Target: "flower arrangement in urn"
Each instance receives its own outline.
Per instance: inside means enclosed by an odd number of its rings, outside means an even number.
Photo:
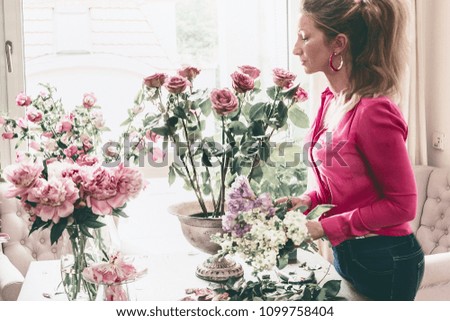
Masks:
[[[40,229],[50,229],[51,244],[58,242],[65,231],[70,242],[71,258],[70,267],[63,267],[63,282],[69,300],[78,299],[81,291],[86,290],[89,299],[95,299],[96,287],[82,280],[81,273],[88,264],[93,255],[87,251],[87,244],[92,241],[99,241],[97,232],[104,226],[103,217],[112,215],[126,216],[123,210],[128,200],[137,196],[146,184],[138,170],[119,165],[115,167],[103,167],[95,154],[100,141],[100,132],[106,129],[99,107],[95,105],[96,99],[92,93],[85,94],[81,105],[70,112],[65,111],[61,102],[53,97],[55,90],[49,86],[45,86],[46,90],[33,99],[22,93],[17,96],[17,106],[26,108],[25,117],[20,119],[2,118],[4,130],[3,135],[11,139],[18,138],[19,142],[29,142],[30,152],[19,154],[17,163],[7,167],[4,172],[4,176],[11,185],[7,196],[18,198],[22,206],[30,215],[30,220],[33,222],[30,233]]]
[[[132,108],[128,111],[129,117],[122,123],[125,127],[121,143],[106,149],[106,155],[110,162],[119,161],[120,155],[124,155],[125,159],[142,162],[144,155],[150,155],[153,160],[167,157],[169,146],[174,147],[174,161],[170,163],[168,177],[171,185],[178,176],[184,180],[185,188],[192,190],[204,217],[221,217],[225,212],[225,191],[238,175],[245,175],[257,190],[271,182],[264,179],[270,171],[275,172],[276,168],[271,160],[271,152],[277,147],[273,142],[276,133],[287,129],[288,120],[297,127],[308,128],[308,117],[299,105],[307,99],[307,93],[298,85],[293,84],[297,76],[288,71],[278,68],[273,69],[273,85],[264,92],[260,87],[260,70],[252,66],[241,66],[231,74],[231,88],[213,89],[194,89],[193,83],[202,71],[195,67],[184,67],[173,77],[159,72],[145,78]],[[162,137],[162,149],[156,144]],[[207,205],[207,198],[212,204],[210,209]],[[208,135],[208,125],[213,127]]]

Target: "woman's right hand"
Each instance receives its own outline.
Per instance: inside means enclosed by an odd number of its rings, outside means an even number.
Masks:
[[[309,196],[304,194],[298,197],[283,197],[276,200],[275,201],[276,204],[280,204],[287,203],[287,209],[291,211],[291,210],[295,210],[302,206],[307,208],[308,210],[311,206],[311,200]]]

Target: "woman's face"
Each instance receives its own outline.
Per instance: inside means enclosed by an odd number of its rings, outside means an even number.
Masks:
[[[317,28],[313,20],[306,15],[302,15],[299,21],[299,27],[297,40],[292,54],[299,56],[302,64],[306,73],[310,74],[322,71],[327,73],[330,69],[329,64],[329,58],[333,51],[331,47],[328,43],[325,34],[321,30]]]

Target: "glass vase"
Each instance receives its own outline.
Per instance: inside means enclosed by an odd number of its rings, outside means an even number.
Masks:
[[[93,234],[93,238],[89,237],[82,233],[79,225],[75,224],[67,226],[64,236],[61,259],[61,274],[63,287],[69,301],[94,301],[97,295],[98,285],[89,282],[84,279],[82,275],[83,270],[89,265],[102,260],[102,251],[106,246],[103,241],[96,238],[95,236],[99,231],[89,229],[89,233]]]
[[[104,289],[103,296],[103,300],[106,301],[130,301],[130,294],[128,286],[128,283],[116,283],[114,284],[108,284],[103,285]]]

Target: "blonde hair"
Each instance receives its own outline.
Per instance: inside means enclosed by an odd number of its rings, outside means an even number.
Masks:
[[[349,56],[351,60],[350,86],[343,93],[347,106],[349,101],[358,102],[360,97],[376,97],[383,96],[394,97],[400,94],[401,88],[401,80],[407,61],[408,46],[406,30],[408,18],[408,8],[403,0],[303,0],[303,13],[311,17],[318,28],[324,32],[330,42],[340,33],[345,34],[349,40]]]

